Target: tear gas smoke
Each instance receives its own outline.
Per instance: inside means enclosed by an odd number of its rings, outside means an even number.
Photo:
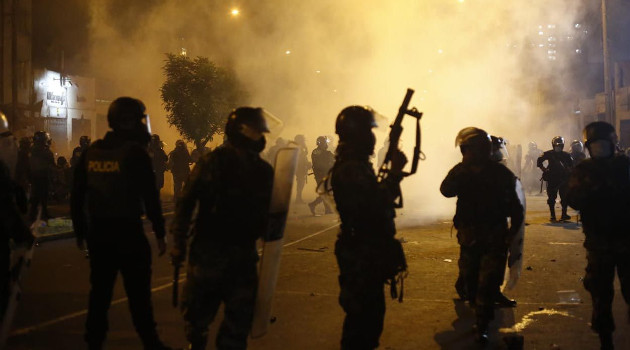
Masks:
[[[113,81],[117,95],[138,96],[147,104],[155,128],[171,149],[179,135],[166,124],[158,90],[163,80],[161,68],[165,52],[179,52],[184,47],[188,56],[206,56],[219,64],[232,67],[250,92],[252,105],[265,107],[284,121],[283,138],[292,139],[295,134],[305,134],[311,150],[318,135],[334,135],[334,120],[340,109],[351,104],[368,105],[393,119],[408,86],[416,91],[411,104],[423,112],[423,150],[428,159],[420,164],[419,173],[402,184],[409,217],[428,220],[452,216],[455,201],[442,198],[438,187],[447,172],[461,157],[453,142],[457,132],[466,126],[477,126],[506,139],[512,144],[522,144],[526,154],[528,141],[535,140],[541,149],[548,149],[550,138],[558,134],[569,139],[579,131],[576,122],[571,121],[571,108],[558,102],[577,97],[570,80],[553,79],[570,70],[571,58],[554,53],[561,47],[574,45],[565,33],[571,33],[584,10],[575,1],[403,0],[387,2],[373,0],[353,1],[293,1],[243,2],[238,6],[205,1],[169,2],[145,1],[143,6],[133,5],[129,10],[113,9],[110,1],[98,0],[92,7],[92,66]],[[408,124],[404,136],[404,149],[409,155],[414,141],[412,124]],[[376,131],[379,151],[388,130],[384,127]],[[550,101],[548,91],[557,97]]]

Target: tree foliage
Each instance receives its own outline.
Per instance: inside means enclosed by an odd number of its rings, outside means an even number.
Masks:
[[[218,66],[205,57],[190,58],[182,55],[167,54],[163,71],[166,79],[160,89],[162,101],[167,114],[167,122],[176,128],[186,140],[194,142],[199,149],[213,138],[213,136],[222,132],[228,113],[232,110],[245,102],[246,94],[242,88],[233,71]]]

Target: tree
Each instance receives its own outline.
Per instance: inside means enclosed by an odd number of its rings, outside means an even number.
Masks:
[[[233,109],[245,103],[247,96],[233,71],[218,66],[205,57],[199,57],[192,59],[183,55],[167,54],[163,71],[166,78],[160,90],[164,107],[167,113],[167,120],[170,125],[174,126],[187,141],[192,141],[197,148],[202,148],[217,134],[222,132],[228,113]]]

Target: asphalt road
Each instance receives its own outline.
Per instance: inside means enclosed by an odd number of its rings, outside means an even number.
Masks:
[[[517,332],[525,338],[525,349],[598,349],[598,338],[589,328],[591,307],[589,294],[584,290],[581,280],[586,262],[581,229],[575,224],[549,224],[543,197],[529,197],[525,251],[525,269],[516,290],[505,293],[518,300],[518,308],[497,310],[488,349],[505,349],[503,338]],[[338,223],[336,216],[311,217],[305,206],[294,205],[288,224],[273,314],[277,319],[266,336],[250,341],[250,349],[338,349],[343,313],[337,302],[337,269],[333,252]],[[456,300],[453,284],[457,274],[458,247],[449,221],[445,219],[432,224],[400,228],[397,236],[404,238],[410,273],[405,283],[405,301],[401,303],[388,299],[385,326],[380,349],[476,349],[470,329],[474,321],[474,315],[468,306]],[[82,335],[88,296],[88,261],[70,239],[43,243],[36,251],[8,345],[8,349],[83,349]],[[170,304],[172,271],[167,258],[154,256],[153,281],[153,302],[160,333],[165,342],[175,347],[184,347],[185,341],[181,316]],[[106,349],[141,349],[140,343],[133,329],[120,279],[118,280],[109,316],[110,326]],[[630,336],[627,312],[617,285],[615,300],[615,317],[617,321],[615,340],[618,349],[630,349]],[[564,304],[560,298],[568,293],[558,291],[575,291],[581,302]],[[212,328],[208,349],[214,349],[213,338],[221,318],[220,313]],[[403,212],[402,219],[422,213]]]

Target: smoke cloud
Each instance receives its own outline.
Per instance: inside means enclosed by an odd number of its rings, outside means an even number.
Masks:
[[[179,1],[144,1],[141,5],[100,0],[92,5],[91,44],[91,63],[98,74],[111,80],[114,94],[137,96],[145,101],[156,130],[168,144],[167,152],[180,135],[166,124],[158,90],[163,81],[161,68],[165,52],[178,52],[184,46],[189,56],[206,56],[220,65],[232,67],[249,91],[252,105],[264,107],[286,122],[282,137],[292,139],[295,134],[304,134],[311,150],[318,135],[334,135],[334,120],[341,108],[352,104],[369,105],[392,121],[408,86],[416,91],[411,104],[423,112],[423,150],[428,159],[420,165],[418,174],[404,181],[403,186],[407,210],[404,216],[423,221],[452,216],[455,201],[442,198],[438,186],[449,169],[460,159],[459,150],[454,147],[455,134],[464,127],[477,126],[509,140],[511,144],[522,144],[526,153],[528,141],[536,141],[544,150],[557,133],[569,139],[578,136],[577,123],[571,121],[570,105],[556,102],[574,99],[570,57],[549,50],[573,50],[575,25],[585,12],[575,1],[403,0],[388,2],[372,0],[347,0],[242,2],[231,6],[203,0]],[[413,124],[407,122],[402,146],[409,155],[414,146]],[[378,151],[388,133],[386,125],[376,130]],[[557,101],[544,97],[557,95]],[[230,11],[238,8],[238,16]],[[558,47],[548,45],[558,41]]]

